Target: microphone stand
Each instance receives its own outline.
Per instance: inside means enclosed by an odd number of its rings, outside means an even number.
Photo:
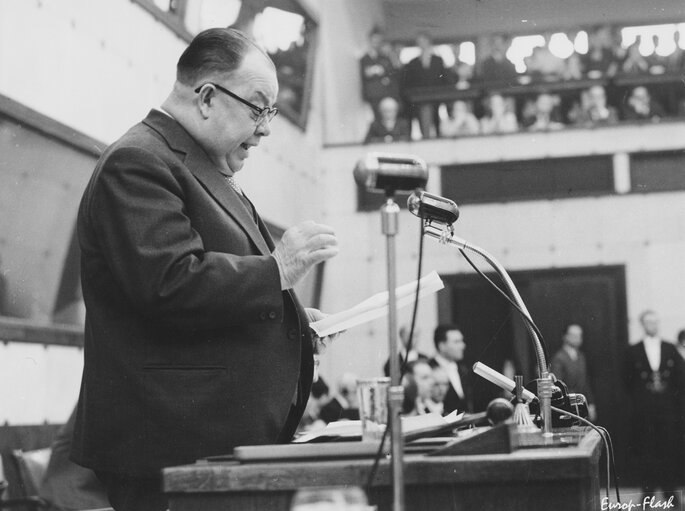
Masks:
[[[498,274],[505,284],[511,297],[530,320],[530,315],[517,290],[506,271],[494,257],[484,250],[460,238],[454,236],[454,231],[451,225],[442,224],[438,227],[432,224],[430,220],[426,220],[424,232],[426,236],[436,239],[441,243],[454,245],[464,250],[469,250],[478,254],[483,257]],[[526,327],[534,343],[539,375],[537,382],[538,398],[540,402],[540,411],[543,423],[542,436],[551,439],[552,435],[552,416],[551,403],[553,380],[549,371],[542,343],[531,325],[532,322],[524,321]]]
[[[389,350],[391,384],[388,396],[388,423],[391,435],[391,449],[393,484],[393,511],[404,511],[403,445],[400,414],[403,401],[404,392],[400,379],[400,365],[398,357],[397,340],[396,270],[396,252],[395,237],[398,231],[399,207],[393,199],[393,192],[386,189],[386,201],[381,207],[381,215],[382,231],[386,238],[387,270],[388,300],[388,328]]]

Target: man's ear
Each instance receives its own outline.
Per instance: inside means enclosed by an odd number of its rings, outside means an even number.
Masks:
[[[216,91],[213,86],[208,84],[203,86],[199,92],[197,100],[201,112],[204,118],[208,118],[210,110],[212,107],[212,102],[216,95]]]

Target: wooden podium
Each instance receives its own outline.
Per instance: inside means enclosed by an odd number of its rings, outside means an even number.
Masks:
[[[596,432],[589,430],[580,433],[577,446],[522,448],[507,454],[479,454],[452,456],[405,455],[405,506],[407,511],[439,511],[484,510],[529,511],[533,510],[574,511],[600,509],[599,462],[602,441]],[[373,464],[372,458],[341,457],[335,459],[319,460],[246,462],[230,461],[199,461],[192,465],[166,468],[163,474],[165,491],[169,497],[170,511],[198,511],[231,510],[288,511],[292,497],[299,488],[317,486],[364,486]],[[380,463],[372,489],[367,493],[370,504],[378,506],[379,511],[392,510],[391,465],[386,458]]]

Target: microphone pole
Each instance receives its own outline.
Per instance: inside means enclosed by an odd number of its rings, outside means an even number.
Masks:
[[[396,247],[395,238],[398,232],[400,209],[393,197],[396,190],[410,191],[425,186],[428,176],[427,164],[421,159],[413,156],[378,153],[370,153],[359,162],[354,170],[354,176],[357,184],[369,190],[385,192],[385,203],[380,207],[382,232],[386,239],[387,281],[388,291],[388,336],[391,383],[388,395],[388,423],[386,427],[390,427],[393,494],[393,511],[404,511],[405,505],[402,428],[401,421],[401,414],[404,392],[400,378],[400,365],[397,346],[396,255]]]
[[[388,331],[390,366],[391,385],[389,389],[388,404],[389,424],[391,436],[391,446],[393,485],[393,511],[404,511],[405,497],[404,492],[403,445],[400,414],[404,395],[404,391],[400,379],[400,363],[398,358],[397,339],[396,271],[396,250],[395,237],[398,231],[399,207],[393,199],[392,193],[386,191],[386,199],[381,208],[381,216],[382,232],[386,239],[387,276],[388,296]]]

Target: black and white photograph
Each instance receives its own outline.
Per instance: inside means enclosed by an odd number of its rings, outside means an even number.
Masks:
[[[677,0],[0,0],[0,510],[33,511],[640,511],[685,509],[685,2]]]

